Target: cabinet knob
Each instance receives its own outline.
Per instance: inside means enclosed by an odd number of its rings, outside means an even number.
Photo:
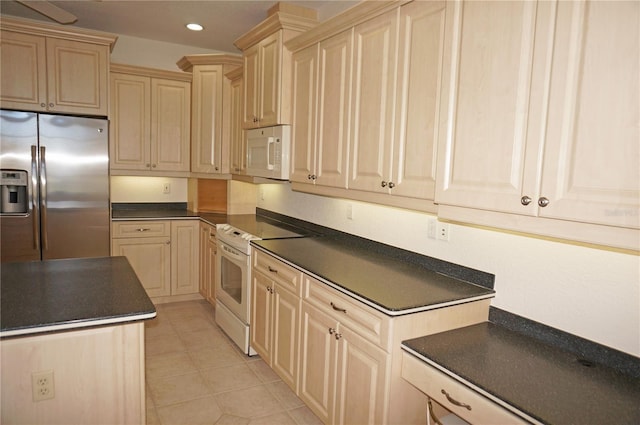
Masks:
[[[549,205],[550,202],[548,198],[544,197],[540,197],[538,201],[538,205],[541,207],[545,207]]]
[[[157,165],[156,164],[152,164],[152,168],[156,168]]]
[[[328,329],[330,335],[335,333],[336,331],[335,329],[331,328]]]
[[[39,105],[43,108],[46,108],[46,103],[42,103]]]
[[[54,104],[53,103],[49,103],[48,107],[49,106],[50,107],[54,107]]]
[[[521,199],[521,204],[525,206],[529,205],[531,203],[532,199],[528,196],[523,196]]]
[[[338,333],[334,333],[336,334],[334,335],[336,340],[338,340],[342,338],[342,334]]]
[[[389,182],[388,185],[389,188],[391,189],[395,187],[395,183],[391,182]]]
[[[152,165],[150,163],[146,163],[146,165],[144,165],[148,168]]]
[[[387,186],[387,182],[386,181],[382,181],[381,183],[381,187],[383,187],[383,188]]]
[[[309,180],[316,180],[317,177],[315,176],[317,175],[309,174],[308,177]]]

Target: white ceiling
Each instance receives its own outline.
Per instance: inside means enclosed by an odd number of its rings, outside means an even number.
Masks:
[[[50,2],[77,16],[78,20],[72,26],[173,43],[238,54],[238,50],[232,43],[238,38],[267,17],[267,10],[277,2],[273,0],[201,0],[197,1],[185,0],[68,0]],[[324,21],[358,2],[349,0],[315,0],[311,1],[287,1],[290,3],[318,10],[319,21]],[[0,0],[0,14],[9,15],[55,23],[46,17],[12,0]],[[196,22],[204,26],[205,30],[198,32],[189,31],[183,26],[190,22]]]

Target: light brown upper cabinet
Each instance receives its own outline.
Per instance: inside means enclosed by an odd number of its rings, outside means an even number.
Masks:
[[[114,35],[84,30],[68,29],[62,27],[23,21],[3,16],[0,26],[2,30],[0,38],[0,59],[2,79],[0,91],[0,107],[31,111],[106,116],[108,111],[108,78],[110,50],[118,37]]]
[[[349,142],[348,123],[351,77],[351,55],[353,40],[352,28],[294,53],[293,58],[293,117],[290,181],[340,188],[347,188],[347,163]]]
[[[291,53],[284,47],[283,43],[317,24],[317,11],[285,3],[276,3],[269,11],[266,19],[235,41],[234,45],[243,51],[244,64],[243,87],[244,107],[243,128],[248,129],[283,124],[291,124]]]
[[[293,50],[293,137],[291,178],[294,190],[361,200],[434,212],[435,173],[437,136],[439,130],[438,109],[443,60],[445,2],[365,2],[285,44]]]
[[[230,130],[231,152],[231,173],[238,174],[246,174],[246,157],[247,149],[242,128],[243,118],[243,68],[240,67],[224,75],[230,80]]]
[[[143,175],[187,176],[190,169],[191,74],[114,64],[111,68],[110,159],[111,174]]]
[[[230,173],[231,121],[231,80],[225,76],[226,73],[242,66],[242,57],[224,54],[186,55],[177,64],[184,71],[192,73],[191,138],[191,169],[192,173],[221,174],[226,174]]]
[[[639,2],[447,2],[445,40],[446,65],[443,80],[436,201],[439,205],[439,217],[583,242],[638,250],[640,237],[640,168],[637,163],[640,156],[640,89]]]

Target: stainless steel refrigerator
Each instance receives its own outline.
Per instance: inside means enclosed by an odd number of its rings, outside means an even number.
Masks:
[[[2,262],[109,256],[110,225],[108,158],[108,123],[106,119],[41,114],[26,112],[0,110],[0,258]]]

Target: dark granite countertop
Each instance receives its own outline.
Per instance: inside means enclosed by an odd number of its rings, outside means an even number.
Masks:
[[[44,332],[64,330],[148,319],[156,316],[156,310],[126,258],[122,257],[102,257],[98,258],[52,260],[37,262],[4,263],[1,268],[0,303],[0,337],[34,334]]]
[[[407,262],[353,243],[349,237],[323,237],[253,241],[253,245],[276,256],[295,267],[317,277],[331,286],[354,297],[384,313],[393,316],[443,307],[493,297],[493,290],[442,274],[415,263]]]
[[[640,379],[620,372],[612,368],[583,359],[568,351],[552,346],[490,322],[486,322],[454,330],[404,341],[402,348],[466,385],[479,390],[499,404],[513,408],[545,424],[640,424]]]

